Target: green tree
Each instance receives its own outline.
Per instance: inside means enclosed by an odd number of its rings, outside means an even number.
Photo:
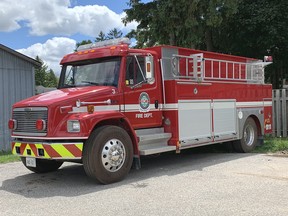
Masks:
[[[246,0],[241,2],[238,12],[230,19],[225,21],[221,27],[215,40],[218,46],[217,49],[222,52],[246,56],[261,59],[266,55],[273,55],[273,64],[266,69],[266,77],[267,81],[272,83],[274,88],[281,88],[283,79],[288,77],[288,68],[285,62],[287,62],[288,50],[288,39],[287,35],[288,29],[288,18],[285,13],[288,9],[288,4],[287,0]]]
[[[106,38],[105,32],[104,34],[103,31],[100,31],[99,35],[98,36],[97,38],[96,36],[95,42],[103,41],[106,40],[107,36]]]
[[[45,87],[57,87],[58,83],[58,79],[55,74],[53,70],[51,69],[47,72],[46,72]]]
[[[123,32],[122,31],[117,29],[118,28],[114,28],[110,30],[107,35],[107,39],[111,39],[120,38],[123,36]]]
[[[46,72],[48,69],[48,67],[39,56],[36,56],[36,60],[41,63],[41,66],[37,68],[35,68],[35,84],[36,86],[40,85],[45,86]]]
[[[41,66],[37,68],[35,68],[35,85],[38,86],[40,85],[44,87],[57,87],[58,81],[58,79],[55,74],[53,70],[52,69],[48,69],[48,67],[39,56],[35,56],[37,57],[35,59],[41,63]]]
[[[135,36],[139,47],[147,45],[150,46],[156,44],[167,44],[195,48],[201,48],[204,44],[206,50],[214,50],[213,37],[214,30],[221,26],[223,21],[228,19],[236,13],[240,0],[160,0],[156,0],[147,3],[143,3],[139,0],[130,0],[129,5],[131,8],[125,10],[127,16],[123,19],[124,25],[135,20],[140,23],[139,24],[136,31],[132,32],[129,36]]]

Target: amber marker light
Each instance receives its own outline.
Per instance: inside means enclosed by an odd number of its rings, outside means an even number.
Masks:
[[[146,63],[147,72],[150,73],[151,71],[151,63],[149,62]]]
[[[94,112],[94,105],[88,105],[87,108],[88,113],[91,114]]]

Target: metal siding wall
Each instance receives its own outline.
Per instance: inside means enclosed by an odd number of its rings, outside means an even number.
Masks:
[[[288,129],[288,123],[287,118],[288,120],[288,107],[287,109],[288,103],[288,90],[286,89],[276,89],[274,90],[273,91],[273,123],[273,135],[279,137],[287,137],[288,132],[287,127]]]
[[[0,49],[0,150],[10,150],[10,132],[7,125],[8,120],[11,118],[12,105],[16,102],[31,96],[34,95],[35,90],[34,81],[34,72],[33,65],[29,62],[25,61],[22,59]]]

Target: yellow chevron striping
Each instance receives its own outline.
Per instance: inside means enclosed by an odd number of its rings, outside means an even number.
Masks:
[[[38,149],[43,149],[44,151],[44,156],[40,156],[43,158],[51,158],[45,149],[42,144],[35,144],[35,145],[38,151]]]
[[[51,147],[57,152],[62,156],[60,157],[65,157],[74,158],[75,156],[66,149],[63,145],[59,144],[52,144]]]
[[[16,147],[20,147],[21,145],[21,143],[17,142],[16,142],[13,149],[12,150],[12,154],[17,154],[16,151]]]
[[[27,144],[25,150],[24,148],[23,156],[34,157],[35,157],[35,155],[31,148],[29,144]],[[29,155],[27,154],[27,150],[30,150],[31,151],[31,155]]]
[[[78,143],[80,144],[75,144],[75,145],[81,152],[83,149],[83,143]]]

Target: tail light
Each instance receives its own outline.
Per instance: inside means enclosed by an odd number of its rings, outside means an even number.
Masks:
[[[46,129],[46,124],[45,120],[41,119],[38,119],[36,122],[36,129],[40,131],[42,131]]]
[[[10,119],[8,123],[8,125],[9,129],[14,130],[17,128],[17,121],[14,119]]]

